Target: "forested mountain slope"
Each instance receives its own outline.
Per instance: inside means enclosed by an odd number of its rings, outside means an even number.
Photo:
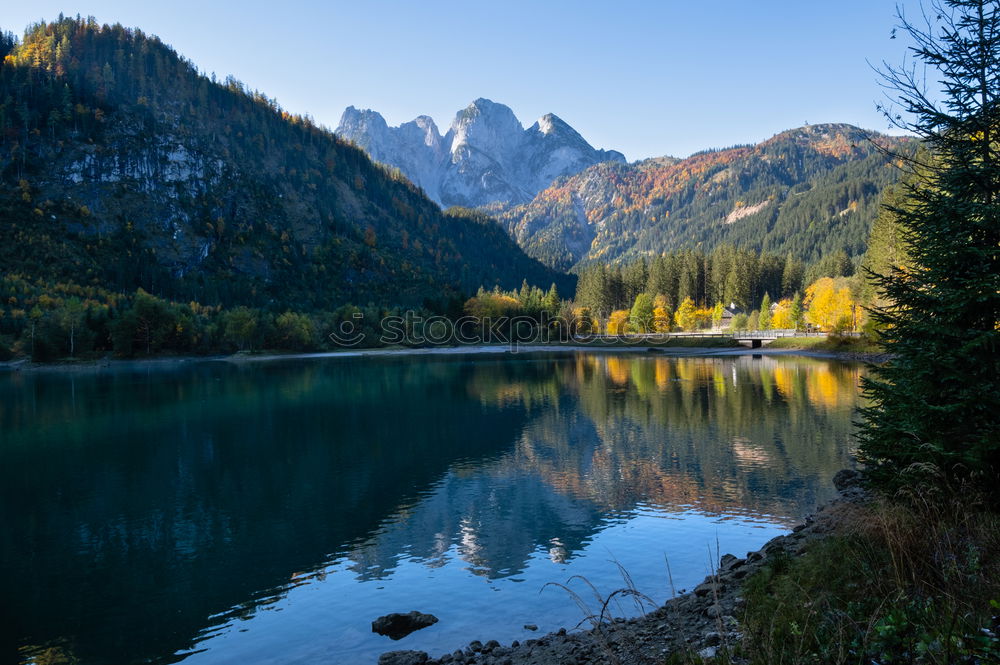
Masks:
[[[467,294],[481,285],[515,287],[524,279],[544,287],[557,280],[562,292],[572,292],[572,284],[523,254],[492,219],[479,214],[445,213],[400,175],[374,163],[364,154],[306,118],[284,113],[276,102],[234,80],[214,81],[154,36],[77,17],[31,27],[20,44],[8,33],[0,45],[0,271],[128,291],[140,288],[174,300],[306,309],[335,307],[345,301],[406,304]]]
[[[847,124],[812,125],[784,132],[760,144],[699,153],[682,160],[663,158],[628,164],[603,163],[556,182],[529,203],[506,210],[500,218],[514,238],[532,256],[562,271],[591,263],[633,259],[683,248],[711,249],[724,244],[784,254],[789,253],[809,263],[840,249],[855,257],[863,254],[870,226],[877,213],[880,192],[899,177],[884,149],[909,150],[910,140],[867,133]]]

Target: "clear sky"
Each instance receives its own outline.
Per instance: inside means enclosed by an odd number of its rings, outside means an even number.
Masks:
[[[20,34],[31,21],[54,19],[59,13],[93,15],[102,23],[118,22],[157,35],[206,72],[230,75],[278,100],[289,112],[306,113],[333,129],[346,105],[376,109],[393,125],[426,113],[445,131],[457,111],[479,96],[509,105],[526,126],[549,111],[563,118],[596,147],[619,149],[630,159],[669,154],[681,157],[699,149],[760,141],[780,131],[807,123],[844,122],[883,131],[888,125],[874,107],[883,94],[867,61],[900,63],[906,42],[888,38],[895,21],[895,0],[584,0],[568,1],[336,0],[232,1],[36,0],[5,3],[0,12],[0,27]],[[915,0],[903,0],[902,5],[915,9]]]

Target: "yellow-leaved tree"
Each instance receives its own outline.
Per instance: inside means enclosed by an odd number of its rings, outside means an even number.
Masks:
[[[825,331],[851,329],[854,323],[855,304],[852,297],[850,288],[845,284],[843,278],[835,279],[826,277],[818,280],[806,288],[806,295],[804,303],[808,308],[805,317],[807,322],[812,324]]]
[[[686,297],[681,303],[674,316],[676,325],[686,331],[692,331],[696,329],[697,323],[697,311],[693,301],[690,297]]]
[[[796,327],[792,315],[792,300],[787,298],[777,302],[774,308],[772,316],[771,325],[772,329],[790,329]]]
[[[695,329],[702,329],[710,327],[712,323],[713,309],[709,308],[698,308],[695,312]]]
[[[666,297],[660,293],[654,300],[654,331],[658,333],[667,333],[671,331],[671,315]]]
[[[628,310],[616,310],[612,312],[607,324],[607,334],[612,335],[619,335],[627,333],[630,312]]]

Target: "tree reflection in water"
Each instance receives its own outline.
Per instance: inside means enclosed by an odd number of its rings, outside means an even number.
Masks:
[[[549,565],[574,566],[602,533],[646,513],[685,520],[689,514],[748,517],[786,525],[829,493],[829,477],[848,463],[861,367],[792,357],[684,357],[564,353],[520,356],[293,361],[246,366],[202,362],[172,370],[0,375],[0,576],[6,601],[0,626],[0,662],[166,662],[210,636],[236,617],[257,616],[302,585],[331,584],[362,601],[371,597],[369,582],[390,586],[403,566],[428,571],[414,582],[416,597],[442,592],[433,571],[495,582],[529,577],[540,555]]]

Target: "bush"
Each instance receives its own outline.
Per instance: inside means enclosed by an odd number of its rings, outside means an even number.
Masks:
[[[311,318],[304,314],[287,311],[276,318],[274,329],[274,346],[278,348],[298,351],[311,350],[315,348],[315,327]]]

